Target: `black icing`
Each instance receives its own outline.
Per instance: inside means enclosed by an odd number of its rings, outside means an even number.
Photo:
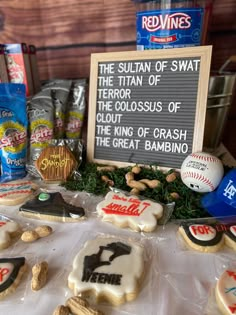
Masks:
[[[221,241],[223,236],[223,232],[221,231],[217,231],[216,226],[217,225],[212,224],[200,223],[196,223],[197,226],[198,225],[205,225],[209,226],[215,230],[216,231],[216,235],[213,239],[206,241],[199,240],[195,238],[192,234],[190,230],[190,226],[196,225],[192,224],[194,223],[189,224],[185,223],[187,224],[183,224],[182,227],[184,230],[188,238],[194,243],[201,246],[212,246],[217,245]]]
[[[16,258],[0,258],[0,264],[5,263],[9,263],[13,264],[13,269],[10,275],[8,275],[8,279],[0,285],[0,292],[2,292],[6,290],[13,284],[17,277],[20,269],[25,263],[25,258],[23,257],[20,257]]]
[[[236,236],[230,231],[230,227],[233,226],[235,226],[235,224],[231,224],[233,225],[228,225],[227,227],[227,231],[225,231],[225,233],[232,241],[236,242]]]
[[[98,268],[105,265],[111,265],[113,260],[120,256],[125,255],[129,255],[131,252],[131,247],[121,242],[114,242],[103,246],[99,246],[99,249],[97,253],[84,257],[84,259],[82,281],[88,282],[99,283],[106,283],[114,285],[121,285],[121,279],[122,275],[118,274],[112,274],[93,272]],[[108,261],[101,261],[101,257],[104,250],[112,251],[110,252],[114,253],[110,256]]]
[[[54,216],[58,217],[77,218],[81,217],[85,215],[85,212],[83,208],[74,206],[65,202],[62,196],[59,192],[55,192],[57,193],[47,193],[50,197],[46,200],[39,200],[39,195],[41,194],[37,195],[34,199],[28,201],[19,208],[20,213],[21,212],[25,212],[34,214],[38,214]]]

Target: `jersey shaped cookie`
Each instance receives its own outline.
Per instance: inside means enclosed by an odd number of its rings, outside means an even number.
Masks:
[[[63,222],[75,222],[84,218],[85,212],[82,207],[77,207],[66,202],[65,201],[62,196],[59,192],[54,193],[50,193],[41,193],[37,195],[34,199],[28,201],[19,208],[19,212],[24,216],[32,218],[44,219],[45,220]]]
[[[200,224],[183,224],[183,225],[179,227],[179,232],[182,236],[186,242],[192,249],[203,252],[215,252],[219,250],[224,244],[224,240],[223,233],[216,230],[216,226],[214,225]]]
[[[15,236],[19,233],[21,229],[19,224],[13,221],[0,221],[0,249],[4,249],[10,246],[12,239]]]
[[[0,258],[0,299],[4,298],[7,295],[11,293],[16,289],[19,284],[23,274],[26,270],[25,258],[23,257],[20,257],[16,258]]]
[[[98,214],[102,217],[104,221],[108,221],[122,228],[125,227],[129,227],[134,230],[137,231],[152,232],[156,227],[157,223],[157,219],[161,217],[163,213],[163,207],[159,204],[155,202],[148,200],[142,200],[134,196],[127,196],[121,193],[117,193],[110,191],[106,196],[104,200],[97,205],[97,210]]]
[[[93,240],[87,241],[82,250],[78,253],[73,262],[73,269],[68,278],[68,285],[73,291],[75,295],[86,293],[95,296],[97,302],[104,299],[114,305],[118,305],[136,298],[139,290],[140,281],[144,271],[143,247],[135,243],[121,240],[117,238],[107,237],[99,237]]]
[[[1,183],[0,186],[0,204],[3,205],[16,205],[25,202],[31,195],[36,188],[37,190],[37,185],[30,181],[24,180],[15,180],[17,181],[13,181],[5,183]]]
[[[234,270],[226,270],[220,277],[217,283],[215,291],[217,304],[222,314],[227,315],[231,315],[236,314],[236,269]]]

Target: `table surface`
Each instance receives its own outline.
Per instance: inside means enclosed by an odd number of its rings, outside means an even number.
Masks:
[[[235,251],[225,248],[216,253],[210,254],[199,253],[187,248],[177,234],[178,224],[170,223],[164,226],[160,226],[152,233],[137,233],[127,229],[120,229],[109,223],[101,221],[96,214],[96,204],[103,198],[92,196],[86,193],[72,193],[60,188],[65,200],[75,205],[81,205],[85,208],[87,219],[76,223],[60,223],[24,218],[18,212],[19,206],[0,206],[0,213],[14,219],[21,224],[24,230],[32,229],[39,225],[46,224],[53,228],[53,232],[50,236],[40,239],[33,243],[24,243],[20,240],[7,249],[1,251],[0,257],[16,257],[23,256],[27,258],[28,272],[15,292],[0,302],[0,314],[8,315],[20,315],[27,314],[42,315],[51,314],[58,305],[63,304],[73,294],[67,286],[67,279],[74,257],[86,241],[102,234],[119,236],[125,238],[134,239],[142,243],[145,247],[145,275],[139,295],[134,301],[126,303],[118,307],[113,307],[106,304],[100,304],[96,307],[101,310],[107,315],[114,315],[118,314],[127,315],[135,314],[142,315],[175,315],[220,315],[215,304],[214,291],[214,285],[221,274],[227,267],[236,268],[236,262]],[[36,292],[32,292],[30,287],[31,277],[31,269],[34,264],[44,260],[48,261],[49,267],[48,281],[45,287]],[[45,191],[58,191],[58,187],[49,188],[41,187]]]

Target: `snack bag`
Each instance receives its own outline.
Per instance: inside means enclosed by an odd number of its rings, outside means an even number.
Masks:
[[[29,124],[29,130],[30,136],[28,157],[27,170],[32,176],[40,177],[35,167],[35,162],[41,154],[41,151],[49,145],[49,141],[54,138],[54,106],[51,98],[50,91],[41,91],[32,98],[29,102],[27,107]]]
[[[63,139],[65,136],[65,117],[66,107],[72,81],[70,80],[63,80],[57,79],[59,80],[54,80],[50,81],[43,86],[42,89],[44,91],[49,91],[52,98],[52,102],[54,106],[55,110],[55,120],[54,133],[54,137],[57,139]]]
[[[26,89],[24,84],[2,83],[0,86],[0,97],[1,101],[0,106],[0,151],[1,171],[0,182],[10,181],[15,179],[22,178],[26,175],[26,171],[25,167],[26,161],[27,135],[27,125],[26,102]]]
[[[86,106],[85,96],[86,86],[86,79],[80,79],[73,82],[67,108],[66,127],[66,138],[69,139],[77,139],[81,138],[81,129],[82,129],[85,112]]]

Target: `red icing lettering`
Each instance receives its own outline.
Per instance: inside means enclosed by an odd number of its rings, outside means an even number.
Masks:
[[[10,271],[8,268],[0,268],[0,282],[4,282],[3,281],[4,276],[8,274]]]
[[[141,214],[150,204],[146,202],[143,202],[142,205],[139,201],[139,203],[134,202],[129,205],[122,205],[115,203],[111,203],[102,209],[105,213],[110,214],[124,215],[135,216],[140,216]],[[139,207],[142,206],[141,208]]]
[[[226,226],[222,224],[220,225],[216,225],[216,230],[219,232],[223,231],[227,231],[227,226]]]
[[[204,225],[192,225],[191,228],[193,232],[195,235],[200,234],[214,234],[214,232],[211,228],[210,226]]]
[[[229,309],[232,314],[236,313],[236,303],[235,306],[229,306]]]
[[[232,271],[228,270],[227,269],[227,273],[229,277],[233,277],[236,282],[236,273]]]
[[[4,226],[5,224],[6,226],[6,222],[0,221],[0,227]]]

